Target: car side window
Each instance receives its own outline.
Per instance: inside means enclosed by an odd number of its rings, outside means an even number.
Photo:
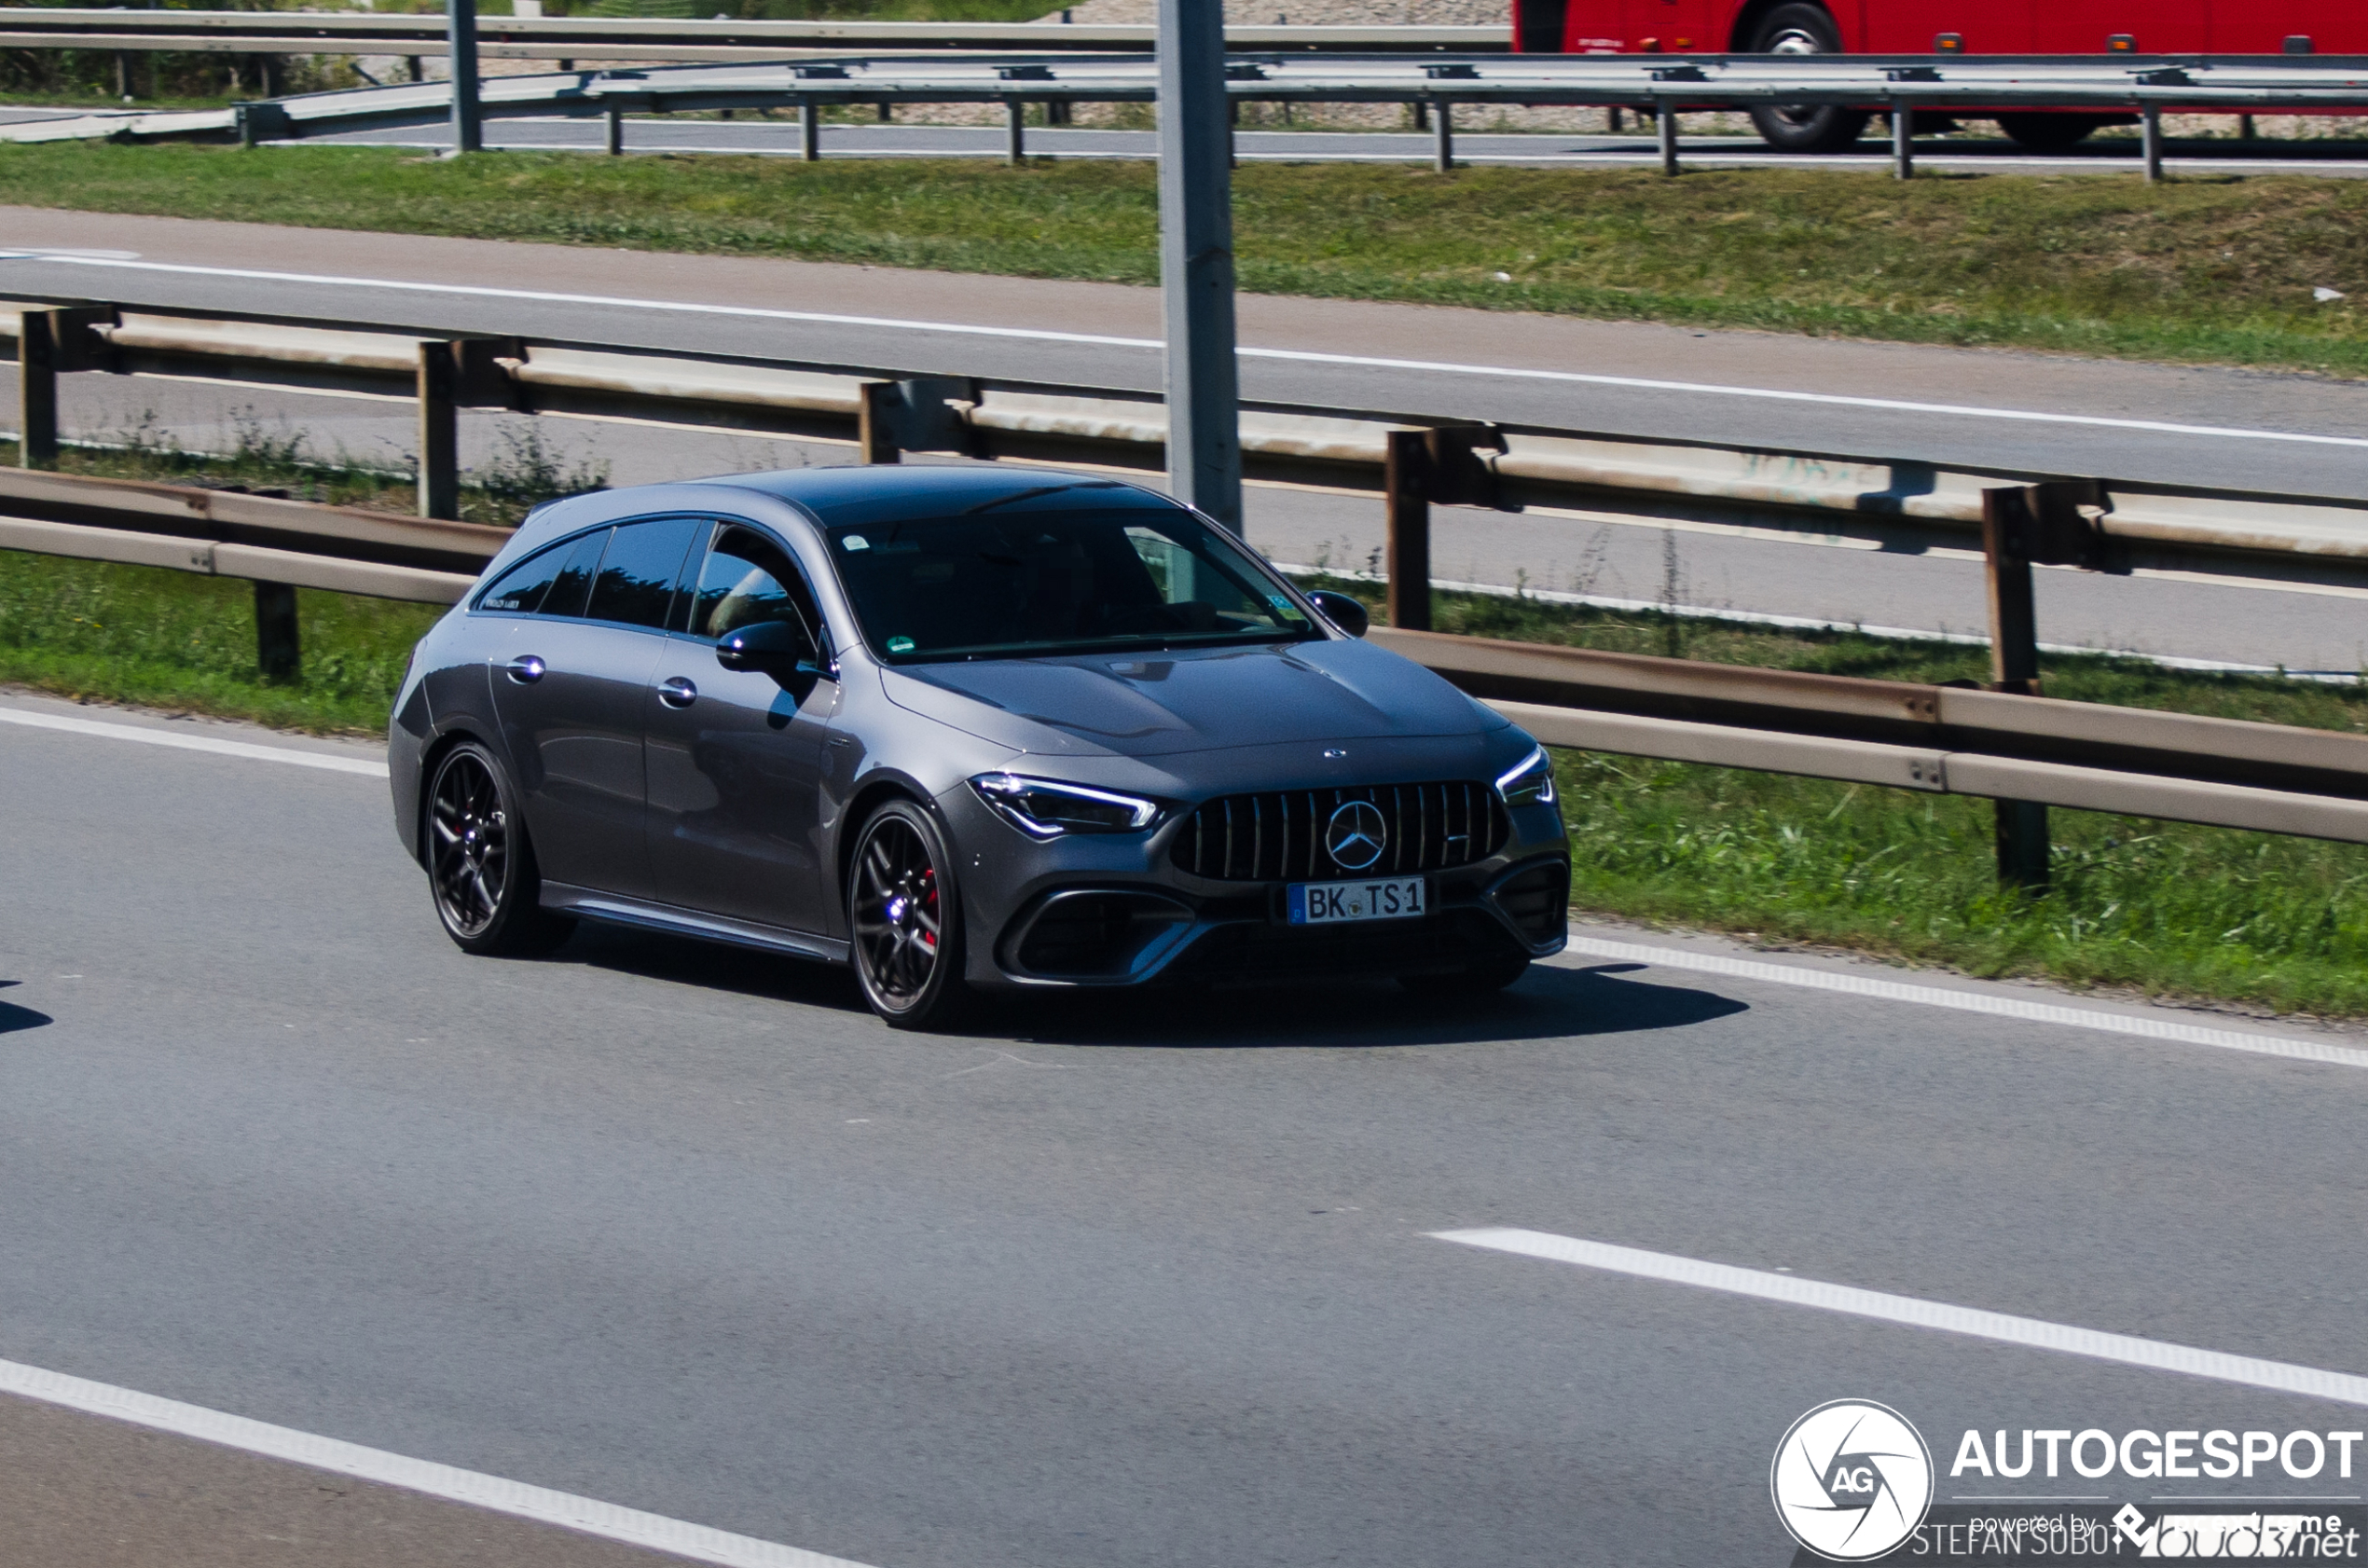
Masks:
[[[810,641],[818,641],[819,614],[802,572],[778,544],[750,530],[727,524],[720,528],[706,556],[690,598],[686,622],[689,636],[715,641],[758,622],[779,621],[799,625]]]
[[[690,517],[669,517],[626,523],[615,528],[592,583],[586,618],[660,629],[667,626],[682,567],[695,536],[707,526]]]
[[[541,551],[505,571],[477,600],[479,611],[507,613],[572,616],[582,613],[587,589],[611,531],[604,528]]]

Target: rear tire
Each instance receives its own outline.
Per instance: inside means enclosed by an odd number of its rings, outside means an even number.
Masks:
[[[1478,961],[1460,971],[1400,976],[1399,983],[1404,989],[1417,996],[1472,997],[1499,992],[1518,981],[1531,965],[1528,956],[1521,954],[1509,954]]]
[[[951,854],[934,819],[915,803],[901,799],[888,801],[863,824],[849,867],[847,899],[852,965],[867,1003],[888,1026],[902,1029],[946,1029],[966,1011],[971,997],[963,980],[959,896]]]
[[[423,826],[432,896],[439,919],[450,939],[464,951],[478,956],[531,956],[549,952],[567,940],[574,922],[539,908],[540,878],[516,792],[499,759],[479,743],[461,742],[439,759],[427,790]]]
[[[1798,153],[1832,153],[1854,146],[1871,117],[1865,112],[1834,105],[1777,105],[1754,109],[1750,115],[1755,129],[1769,145],[1781,151]],[[1821,4],[1793,3],[1775,7],[1759,21],[1745,49],[1747,53],[1797,55],[1841,53],[1840,34],[1831,16]]]
[[[1997,120],[2000,130],[2024,150],[2042,154],[2066,151],[2090,135],[2107,122],[2103,117],[2074,114],[2036,112],[1998,116]]]

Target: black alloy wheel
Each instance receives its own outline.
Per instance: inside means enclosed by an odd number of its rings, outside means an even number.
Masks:
[[[2109,122],[2105,117],[2070,113],[2031,112],[1998,116],[1996,120],[2001,131],[2026,151],[2044,154],[2066,151]]]
[[[910,801],[889,801],[865,823],[851,862],[847,901],[852,938],[852,960],[863,995],[874,1012],[892,1027],[916,1029],[945,1026],[957,1015],[968,997],[961,973],[958,890],[952,874],[952,860],[934,819]]]
[[[1753,109],[1750,118],[1765,142],[1781,152],[1826,153],[1846,150],[1856,144],[1869,118],[1867,113],[1837,105],[1777,105]],[[1769,10],[1755,28],[1746,53],[1793,55],[1834,54],[1841,52],[1840,34],[1831,16],[1820,4],[1791,3]]]
[[[438,761],[428,792],[424,822],[431,889],[440,921],[456,944],[474,955],[516,955],[546,952],[567,938],[573,922],[544,913],[538,906],[540,884],[523,819],[515,808],[515,794],[498,760],[475,742],[463,742]]]

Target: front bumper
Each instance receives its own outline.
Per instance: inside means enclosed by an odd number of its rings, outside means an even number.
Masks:
[[[1284,881],[1223,881],[1191,876],[1169,858],[1177,820],[1141,835],[1078,834],[1041,843],[1026,840],[964,789],[939,797],[960,864],[969,983],[988,990],[1134,986],[1163,983],[1222,985],[1329,976],[1449,973],[1516,952],[1536,958],[1560,951],[1566,942],[1567,841],[1554,807],[1524,806],[1508,812],[1513,830],[1499,853],[1467,865],[1427,873],[1432,912],[1420,918],[1310,927],[1287,924]]]

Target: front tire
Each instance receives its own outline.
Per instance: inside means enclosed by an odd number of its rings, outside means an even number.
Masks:
[[[847,904],[851,930],[850,957],[861,990],[873,1011],[893,1029],[947,1028],[966,1008],[970,996],[961,977],[962,953],[958,891],[950,851],[933,818],[909,800],[891,800],[865,822],[850,862]]]
[[[1755,129],[1769,145],[1781,151],[1797,153],[1832,153],[1854,146],[1870,117],[1865,112],[1834,105],[1777,105],[1754,109],[1750,115]],[[1745,52],[1759,54],[1797,55],[1841,53],[1840,34],[1831,16],[1822,5],[1796,3],[1778,6],[1764,16],[1754,32]]]
[[[566,940],[574,923],[539,908],[540,877],[515,789],[500,761],[486,748],[473,741],[455,746],[437,762],[427,793],[425,832],[431,889],[439,920],[453,942],[464,951],[478,956],[523,956],[546,953]]]

